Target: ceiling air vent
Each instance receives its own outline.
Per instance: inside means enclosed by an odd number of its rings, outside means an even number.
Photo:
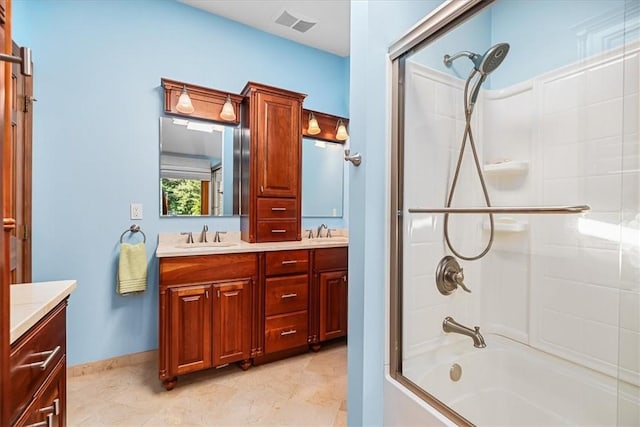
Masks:
[[[289,27],[299,32],[303,33],[307,31],[317,24],[313,22],[306,20],[301,19],[293,15],[285,10],[283,10],[281,14],[274,21],[279,24],[284,26]]]

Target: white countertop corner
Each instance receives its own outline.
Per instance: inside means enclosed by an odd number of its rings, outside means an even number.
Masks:
[[[20,284],[15,284],[10,286],[10,339],[12,345],[15,342],[50,311],[66,298],[67,298],[77,285],[77,280],[62,280],[60,281],[54,281]]]

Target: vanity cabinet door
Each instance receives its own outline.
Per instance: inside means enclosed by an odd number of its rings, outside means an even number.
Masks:
[[[257,148],[256,159],[258,167],[257,194],[261,197],[282,197],[297,198],[299,194],[299,184],[301,172],[301,130],[300,126],[301,116],[301,104],[299,100],[270,93],[259,92],[257,95],[258,117],[264,121],[256,126],[257,136]]]
[[[320,294],[319,309],[320,324],[319,339],[323,341],[347,335],[347,309],[348,285],[347,270],[341,271],[323,272],[319,274]]]
[[[170,303],[171,319],[169,327],[171,340],[170,357],[171,373],[178,375],[211,367],[211,303],[210,299],[211,285],[195,285],[170,288]]]
[[[219,283],[213,285],[214,296],[213,303],[213,365],[216,366],[237,361],[250,359],[251,345],[251,294],[252,280],[243,280]]]

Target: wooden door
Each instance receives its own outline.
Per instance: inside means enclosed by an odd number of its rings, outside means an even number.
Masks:
[[[174,375],[178,375],[211,367],[211,316],[210,285],[195,285],[193,286],[176,287],[170,289],[170,355],[169,355],[171,371]]]
[[[0,425],[9,425],[10,410],[9,406],[10,402],[9,395],[11,387],[9,376],[10,328],[10,297],[9,252],[10,234],[16,221],[6,215],[10,210],[9,203],[6,199],[6,189],[4,184],[8,178],[5,163],[5,151],[9,147],[8,141],[10,117],[9,109],[5,107],[6,99],[11,89],[11,84],[8,74],[11,66],[7,63],[0,63],[0,128],[0,173],[3,183],[0,187],[0,200],[3,219],[3,227],[2,240],[0,244],[0,275],[1,279],[0,288]],[[11,52],[11,0],[0,0],[0,48],[4,54]]]
[[[251,279],[220,283],[212,285],[215,295],[213,305],[213,362],[214,366],[225,364],[250,358],[251,342]]]
[[[32,114],[33,106],[32,81],[33,77],[27,77],[21,74],[19,64],[13,64],[11,79],[12,84],[11,105],[11,136],[10,140],[11,174],[10,191],[12,215],[16,220],[16,226],[11,235],[10,255],[11,283],[31,283],[31,227],[32,137]],[[20,56],[19,46],[13,43],[13,56]]]
[[[256,158],[258,174],[256,195],[266,197],[298,197],[301,166],[301,131],[300,127],[301,115],[301,104],[299,100],[267,93],[257,92],[258,119],[257,128],[257,149]]]
[[[323,272],[319,274],[320,290],[320,332],[319,330],[320,341],[323,341],[347,335],[347,308],[348,288],[347,271],[334,271],[332,272]]]

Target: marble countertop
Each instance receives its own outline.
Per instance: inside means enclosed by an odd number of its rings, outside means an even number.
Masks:
[[[196,243],[186,244],[186,237],[177,233],[160,233],[158,245],[156,252],[156,258],[201,255],[258,252],[336,247],[348,247],[348,236],[345,229],[333,232],[333,237],[325,237],[309,239],[305,238],[300,241],[296,241],[261,243],[250,243],[240,240],[240,232],[232,232],[221,235],[222,242],[217,245],[213,242],[213,233],[207,233],[207,239],[209,243],[198,243],[200,233],[194,232],[193,237]]]
[[[61,281],[55,281],[10,285],[10,335],[11,345],[15,342],[27,331],[68,296],[76,288],[77,282],[74,280],[65,280]]]

